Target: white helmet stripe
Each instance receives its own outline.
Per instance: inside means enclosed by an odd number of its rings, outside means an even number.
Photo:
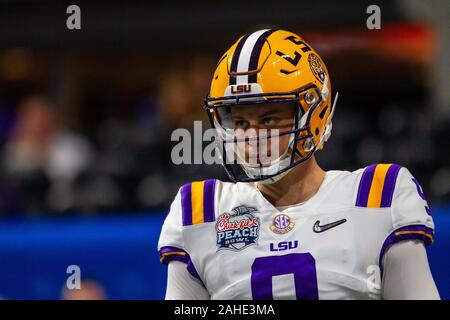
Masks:
[[[267,31],[271,29],[264,29],[255,32],[249,35],[246,40],[243,46],[239,57],[238,64],[236,72],[249,72],[249,67],[251,55],[254,47],[259,38]],[[248,75],[237,76],[236,84],[248,84]]]

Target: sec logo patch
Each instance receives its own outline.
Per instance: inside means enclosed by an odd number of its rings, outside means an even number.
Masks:
[[[275,233],[280,234],[284,234],[292,230],[295,224],[293,218],[292,218],[285,214],[278,214],[273,218],[271,227],[269,228]]]

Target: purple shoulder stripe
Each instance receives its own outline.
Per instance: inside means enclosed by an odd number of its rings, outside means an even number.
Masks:
[[[366,207],[367,205],[370,189],[374,175],[375,169],[377,165],[378,164],[375,164],[368,166],[364,171],[361,178],[358,190],[357,198],[356,202],[356,206],[361,207]]]
[[[387,171],[384,183],[382,194],[381,204],[380,207],[390,207],[392,203],[392,200],[395,188],[397,177],[399,172],[402,167],[400,165],[396,164],[392,164]]]
[[[379,266],[382,274],[383,269],[382,266],[382,260],[387,250],[390,246],[403,240],[419,240],[423,241],[425,245],[429,245],[433,243],[434,235],[434,230],[431,228],[424,225],[409,225],[397,229],[392,232],[385,240],[383,244],[380,252],[379,261]]]
[[[214,179],[209,179],[211,180],[206,180],[204,186],[204,222],[211,222],[215,221],[215,213],[214,202],[215,190],[216,180]]]
[[[181,194],[182,216],[182,225],[184,226],[193,224],[192,223],[192,200],[191,202],[192,197],[191,192],[192,194],[192,184],[188,183],[181,188]]]

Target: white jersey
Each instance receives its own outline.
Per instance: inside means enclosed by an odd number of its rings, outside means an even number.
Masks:
[[[166,263],[176,260],[185,262],[190,273],[204,285],[213,299],[382,299],[379,279],[382,274],[382,258],[389,246],[404,239],[420,239],[427,245],[433,242],[434,224],[422,190],[418,182],[407,169],[395,164],[376,164],[354,172],[342,171],[328,171],[317,193],[307,201],[301,204],[277,209],[250,183],[227,183],[216,180],[194,182],[183,186],[178,193],[163,226],[158,245],[161,262]]]

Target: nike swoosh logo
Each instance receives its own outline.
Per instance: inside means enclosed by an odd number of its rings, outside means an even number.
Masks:
[[[342,219],[328,224],[322,225],[320,225],[320,221],[318,219],[315,223],[313,227],[313,231],[316,233],[320,233],[328,230],[346,222],[347,221],[346,219]]]

